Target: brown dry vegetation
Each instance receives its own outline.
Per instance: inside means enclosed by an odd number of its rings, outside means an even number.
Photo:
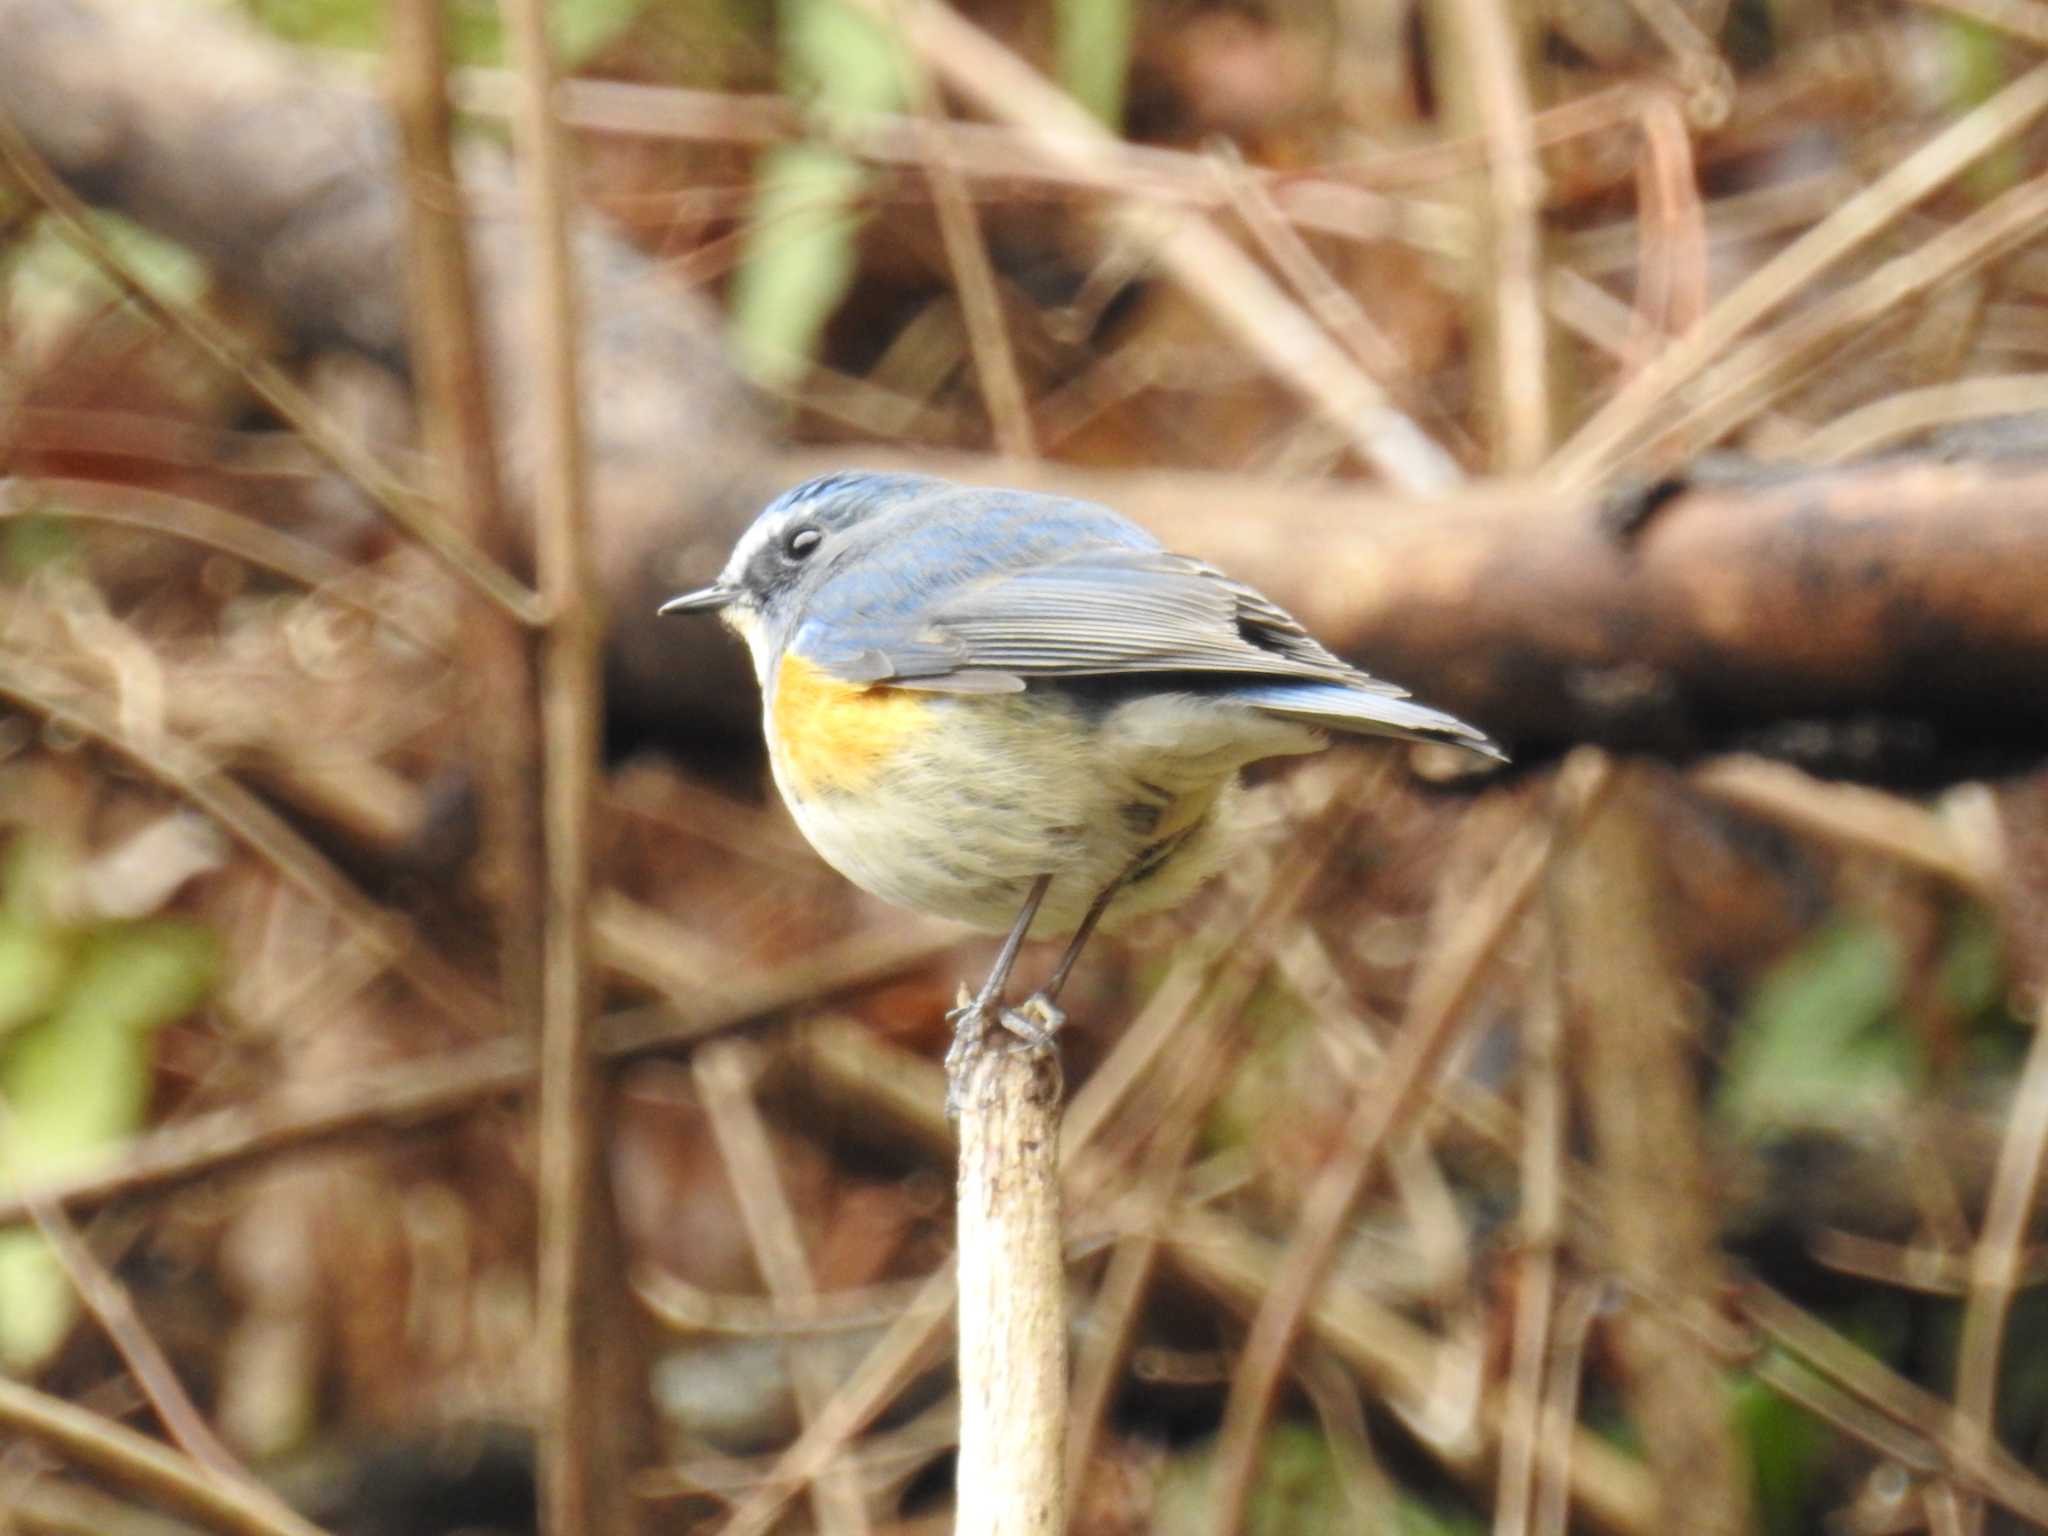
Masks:
[[[988,946],[878,906],[819,865],[762,785],[748,681],[722,636],[650,621],[653,601],[708,570],[764,497],[820,465],[917,460],[968,478],[1084,488],[1275,592],[1354,657],[1509,736],[1517,769],[1477,776],[1427,753],[1337,752],[1259,782],[1243,858],[1194,906],[1091,953],[1069,995],[1065,1142],[1074,1531],[2012,1531],[2048,1526],[2048,1358],[2039,1173],[2048,1144],[2048,871],[2040,357],[2048,348],[2048,7],[2037,0],[1381,0],[1137,7],[1124,142],[1086,131],[1045,85],[1055,34],[1045,5],[891,6],[918,80],[907,114],[836,118],[775,95],[776,36],[751,6],[653,0],[559,98],[574,154],[580,314],[551,287],[546,207],[497,145],[545,142],[512,72],[461,72],[467,221],[447,171],[430,6],[399,4],[384,76],[165,0],[0,0],[0,1220],[35,1223],[51,1247],[0,1250],[0,1530],[412,1532],[535,1528],[535,1432],[554,1529],[936,1531],[949,1523],[951,1132],[942,1115],[942,1012]],[[719,350],[765,150],[809,131],[864,164],[853,280],[804,365],[746,387]],[[601,762],[588,624],[607,612]],[[564,1083],[587,1000],[596,1084]],[[562,381],[581,349],[581,469]]]

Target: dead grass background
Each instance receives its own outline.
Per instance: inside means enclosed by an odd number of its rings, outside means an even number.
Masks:
[[[874,905],[821,868],[762,790],[742,682],[694,714],[613,641],[613,736],[600,765],[590,628],[722,547],[734,512],[692,486],[793,480],[784,444],[818,457],[945,449],[1001,480],[1034,454],[1094,472],[1228,470],[1253,526],[1316,481],[1414,497],[1581,498],[1728,447],[1781,467],[1834,464],[2041,403],[2046,6],[1675,1],[1141,7],[1123,142],[1048,92],[1040,8],[887,6],[926,78],[914,114],[822,123],[772,95],[773,42],[756,18],[658,3],[558,96],[584,197],[653,259],[631,279],[720,294],[738,257],[755,151],[808,129],[868,163],[856,279],[807,371],[665,462],[671,517],[629,519],[608,496],[635,395],[594,393],[580,469],[564,363],[627,290],[597,282],[507,371],[498,316],[465,313],[461,222],[417,216],[410,385],[369,345],[336,345],[225,258],[139,303],[137,261],[47,168],[24,97],[11,97],[0,369],[0,807],[23,929],[78,945],[176,917],[218,946],[204,1001],[143,1037],[138,1135],[113,1159],[7,1178],[0,1215],[43,1227],[87,1301],[58,1349],[0,1389],[0,1518],[26,1530],[159,1531],[158,1507],[232,1531],[534,1529],[530,1432],[539,1431],[554,1529],[916,1531],[948,1523],[949,1139],[936,1072],[942,1010],[983,949]],[[1072,996],[1065,1172],[1073,1301],[1073,1530],[2015,1530],[2048,1525],[2048,1323],[2037,1298],[2048,1053],[2038,1028],[2048,812],[2035,766],[1916,765],[1916,794],[1830,782],[1754,758],[1679,765],[1585,753],[1472,782],[1427,759],[1339,753],[1260,784],[1245,857],[1199,905],[1090,958]],[[404,5],[408,175],[445,214],[427,12]],[[469,70],[452,87],[482,133],[518,101],[515,77]],[[533,237],[511,183],[471,183],[482,221]],[[576,1053],[589,998],[596,1081],[534,1108]],[[357,67],[323,60],[338,93],[370,90]],[[652,666],[698,668],[702,636]]]

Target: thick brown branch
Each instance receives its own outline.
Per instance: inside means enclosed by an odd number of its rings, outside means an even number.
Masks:
[[[1114,503],[1180,549],[1203,556],[1266,591],[1345,656],[1504,737],[1522,761],[1580,742],[1680,755],[1743,744],[1783,754],[1803,747],[1792,721],[1877,722],[1877,732],[1809,733],[1845,767],[1964,775],[1973,765],[1936,756],[1961,746],[2028,760],[2048,749],[2048,721],[2033,704],[2048,666],[2048,607],[2038,601],[2039,572],[2048,566],[2048,446],[2036,458],[1980,463],[1903,460],[1829,472],[1725,471],[1638,501],[1637,527],[1584,501],[1499,486],[1431,504],[1335,486],[1286,487],[1232,475],[1120,475],[922,455],[918,467],[973,481],[995,477]],[[794,480],[825,462],[818,454],[792,457],[780,478]]]

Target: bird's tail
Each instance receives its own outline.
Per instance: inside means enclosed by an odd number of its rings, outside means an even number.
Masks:
[[[1333,683],[1276,681],[1232,687],[1231,697],[1270,714],[1337,731],[1452,744],[1501,762],[1507,761],[1506,753],[1480,730],[1447,713],[1422,704],[1404,695],[1347,687]]]

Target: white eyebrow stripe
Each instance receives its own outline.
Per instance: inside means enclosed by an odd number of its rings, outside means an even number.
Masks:
[[[723,574],[723,580],[738,581],[760,550],[778,535],[788,520],[788,513],[772,517],[762,516],[744,533],[734,549]]]

